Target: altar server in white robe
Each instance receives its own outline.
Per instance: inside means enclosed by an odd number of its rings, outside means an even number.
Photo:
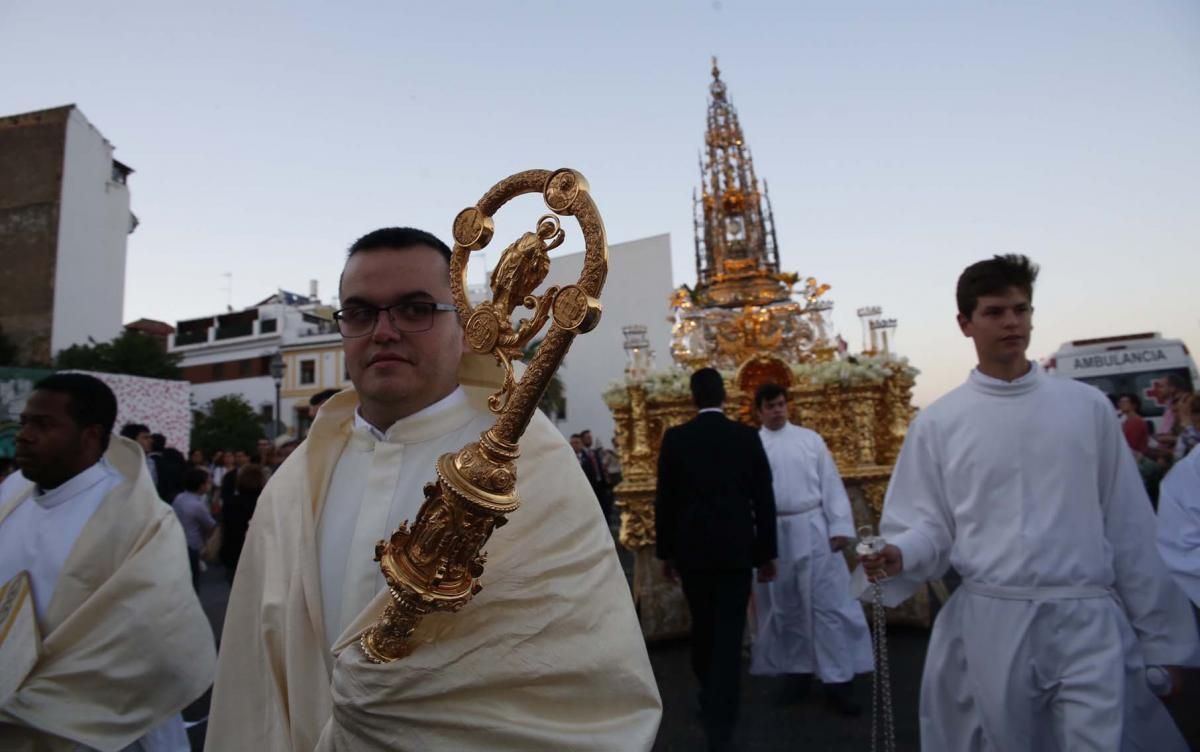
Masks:
[[[185,752],[190,749],[180,712],[211,685],[216,659],[212,631],[192,588],[183,532],[172,510],[160,501],[136,443],[111,434],[118,407],[112,391],[95,377],[69,373],[50,376],[36,384],[21,415],[16,444],[17,480],[4,483],[0,509],[0,582],[28,571],[42,646],[37,662],[11,698],[0,698],[0,750],[122,750],[146,752]]]
[[[449,248],[431,234],[406,227],[371,232],[353,244],[342,277],[338,319],[352,390],[345,390],[324,403],[307,439],[272,477],[257,504],[229,602],[207,739],[211,752],[230,750],[647,750],[653,744],[662,708],[630,594],[607,527],[574,454],[559,432],[539,411],[521,440],[516,485],[523,504],[490,539],[482,591],[457,614],[430,614],[417,628],[413,653],[397,661],[375,666],[364,657],[357,638],[378,619],[390,597],[373,555],[375,543],[418,512],[440,454],[457,451],[494,423],[485,398],[501,383],[494,360],[464,355],[463,337],[449,282]]]
[[[1195,606],[1200,609],[1200,451],[1194,450],[1183,459],[1177,462],[1163,480],[1160,489],[1158,508],[1158,543],[1161,554],[1173,576]]]
[[[1158,676],[1172,677],[1195,650],[1196,636],[1190,606],[1166,570],[1156,546],[1153,512],[1108,400],[1092,386],[1047,375],[1024,357],[1032,327],[1032,292],[1037,269],[1025,256],[1008,255],[973,264],[962,273],[957,285],[958,321],[964,335],[973,339],[979,363],[966,382],[921,411],[910,427],[888,489],[880,529],[889,544],[881,555],[863,558],[868,577],[886,576],[886,601],[893,605],[953,565],[964,581],[937,616],[926,659],[920,699],[921,742],[923,750],[1184,750],[1187,746],[1164,707],[1148,686],[1147,666]]]
[[[873,671],[872,642],[861,605],[850,593],[850,573],[842,552],[856,535],[849,499],[831,454],[820,434],[789,422],[787,391],[775,383],[766,383],[755,392],[755,407],[762,426],[760,437],[770,463],[776,504],[778,553],[776,580],[754,585],[755,636],[750,671],[757,675],[816,675],[826,686],[827,698],[837,712],[855,716],[861,711],[851,694],[854,675]]]

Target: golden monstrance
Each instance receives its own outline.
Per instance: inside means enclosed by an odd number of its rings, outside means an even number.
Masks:
[[[493,426],[456,453],[442,454],[436,465],[437,480],[424,486],[425,500],[413,524],[403,523],[387,541],[380,541],[375,552],[392,599],[377,623],[364,633],[359,644],[368,658],[375,663],[391,662],[411,653],[410,638],[423,616],[436,611],[458,612],[479,590],[487,555],[481,550],[491,535],[521,503],[516,493],[515,463],[519,455],[519,442],[551,378],[577,335],[593,330],[602,312],[598,299],[607,274],[607,244],[602,221],[583,175],[566,168],[555,171],[529,170],[503,179],[454,219],[451,287],[469,346],[477,353],[493,355],[505,371],[503,385],[487,402],[498,418]],[[511,199],[539,191],[551,213],[540,217],[534,231],[527,232],[505,249],[492,276],[492,299],[472,308],[466,294],[467,263],[471,253],[486,248],[494,233],[493,215]],[[566,238],[558,217],[576,217],[586,245],[582,272],[576,284],[550,287],[541,295],[533,294],[550,271],[549,252]],[[517,378],[512,363],[549,322],[548,331],[521,378]],[[513,326],[513,312],[520,306],[533,312]]]

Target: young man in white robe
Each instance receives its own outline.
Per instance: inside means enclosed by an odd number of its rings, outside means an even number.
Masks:
[[[1160,553],[1173,576],[1195,606],[1200,609],[1200,450],[1193,449],[1185,458],[1177,462],[1163,480],[1160,487],[1157,536]]]
[[[862,606],[850,593],[850,573],[842,552],[856,535],[849,499],[829,449],[818,433],[789,422],[787,391],[775,383],[766,383],[755,392],[755,408],[762,427],[759,435],[770,463],[777,514],[777,575],[774,581],[754,584],[754,608],[756,629],[750,671],[754,675],[801,675],[803,694],[813,673],[825,684],[827,700],[841,715],[858,715],[862,710],[853,698],[852,681],[855,675],[873,671],[872,643]]]
[[[127,750],[131,752],[187,752],[190,748],[180,712],[211,685],[216,659],[212,631],[192,588],[183,532],[172,510],[159,500],[137,443],[111,435],[118,405],[106,384],[86,374],[51,375],[36,385],[21,415],[15,455],[21,474],[5,482],[0,500],[0,583],[25,572],[29,574],[35,616],[42,642],[37,661],[11,698],[0,698],[0,748],[8,752],[43,750]]]
[[[894,605],[953,565],[964,581],[935,619],[923,676],[919,711],[923,750],[1186,750],[1186,745],[1162,703],[1149,690],[1147,666],[1160,678],[1174,677],[1195,648],[1196,634],[1188,602],[1168,575],[1154,542],[1154,515],[1108,399],[1091,386],[1046,375],[1025,356],[1032,327],[1032,295],[1037,269],[1025,256],[1008,255],[973,264],[962,273],[957,284],[958,324],[974,342],[979,364],[964,384],[921,411],[910,427],[888,489],[881,523],[886,549],[863,562],[868,578],[886,577],[886,602]]]
[[[516,485],[523,504],[489,540],[482,591],[457,614],[431,614],[419,624],[410,656],[377,666],[366,659],[357,640],[377,620],[390,597],[373,555],[375,543],[417,515],[438,457],[477,439],[495,420],[485,401],[501,380],[493,361],[464,355],[464,339],[449,283],[450,248],[428,233],[406,227],[373,231],[352,245],[341,279],[342,309],[336,313],[353,390],[345,390],[323,404],[306,440],[274,474],[258,502],[231,594],[222,641],[206,746],[210,751],[243,750],[646,750],[653,744],[662,708],[630,594],[607,528],[575,456],[556,428],[539,411],[521,440]]]

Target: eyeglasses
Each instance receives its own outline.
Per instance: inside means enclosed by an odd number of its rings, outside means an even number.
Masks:
[[[411,333],[427,331],[433,327],[435,313],[457,311],[456,307],[452,304],[423,301],[406,301],[385,307],[379,307],[368,305],[359,305],[351,306],[335,311],[333,315],[341,335],[346,338],[367,336],[375,330],[381,311],[386,311],[391,326],[397,331]]]

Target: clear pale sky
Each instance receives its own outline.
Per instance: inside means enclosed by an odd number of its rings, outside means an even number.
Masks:
[[[924,405],[960,381],[975,361],[954,323],[953,284],[964,265],[997,252],[1026,252],[1043,265],[1031,355],[1041,358],[1069,339],[1155,329],[1200,348],[1200,8],[1194,0],[966,2],[507,2],[303,2],[108,3],[0,0],[0,115],[76,103],[136,171],[129,185],[141,225],[129,240],[125,317],[173,320],[219,312],[229,299],[225,272],[233,272],[232,305],[250,305],[280,287],[304,292],[313,277],[330,298],[347,244],[377,226],[411,223],[448,238],[451,218],[499,177],[529,167],[573,166],[588,177],[613,242],[670,232],[677,283],[694,282],[691,205],[705,118],[710,55],[717,54],[753,154],[774,202],[783,266],[832,284],[837,324],[856,350],[861,340],[855,308],[874,303],[899,320],[898,347],[922,370],[915,401]],[[647,319],[665,314],[665,301],[648,301]]]

